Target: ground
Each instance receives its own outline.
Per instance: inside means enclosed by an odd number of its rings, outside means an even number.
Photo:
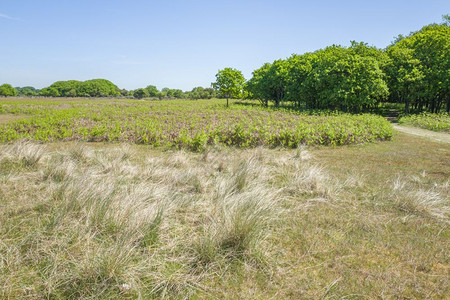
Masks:
[[[394,125],[394,129],[405,133],[428,138],[439,142],[450,143],[450,134],[446,133],[436,132],[428,130],[422,129],[416,127],[402,126],[395,124]]]
[[[312,299],[321,298],[423,298],[444,299],[450,292],[449,239],[450,207],[449,203],[450,145],[397,131],[392,141],[339,147],[314,147],[294,149],[257,149],[211,148],[199,153],[184,151],[162,151],[139,145],[88,143],[15,144],[2,146],[0,157],[0,241],[0,280],[3,284],[2,297],[59,298],[93,297],[98,298],[272,298]]]

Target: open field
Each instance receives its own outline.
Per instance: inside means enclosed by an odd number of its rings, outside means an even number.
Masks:
[[[289,150],[260,148],[244,150],[217,147],[197,153],[180,150],[160,151],[147,146],[65,142],[42,145],[25,142],[0,146],[0,277],[2,298],[59,298],[161,298],[377,298],[445,298],[449,293],[450,206],[449,202],[450,146],[402,134],[395,134],[392,141],[357,146],[302,148]]]
[[[450,145],[392,131],[392,126],[381,117],[366,115],[327,114],[311,115],[284,110],[276,111],[241,104],[225,110],[222,101],[178,101],[82,100],[68,99],[55,100],[0,100],[0,119],[9,121],[0,126],[0,139],[6,141],[24,138],[36,139],[40,142],[21,140],[0,144],[0,298],[62,299],[73,298],[237,298],[241,299],[394,298],[445,298],[450,292],[450,203],[449,199]],[[143,127],[160,133],[154,144],[135,138]],[[209,137],[196,144],[194,138],[201,133]],[[307,134],[299,138],[297,126]],[[250,132],[256,136],[248,142]],[[322,146],[348,144],[340,147]],[[208,142],[215,132],[214,142]]]
[[[92,99],[88,100],[72,99],[56,99],[49,100],[12,98],[0,101],[0,116],[17,114],[28,115],[26,119],[0,125],[0,141],[6,142],[25,138],[40,141],[93,141],[122,142],[151,145],[156,147],[199,150],[209,145],[229,145],[245,148],[259,146],[275,147],[280,146],[295,148],[300,144],[315,145],[341,145],[391,139],[392,126],[381,117],[373,115],[355,115],[332,113],[313,115],[285,111],[274,111],[252,106],[234,105],[227,110],[224,106],[224,100],[172,101],[147,101],[108,99]]]

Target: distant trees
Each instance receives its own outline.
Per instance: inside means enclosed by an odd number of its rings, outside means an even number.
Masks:
[[[41,88],[40,94],[41,96],[48,97],[60,97],[60,94],[58,90],[54,87],[47,87],[42,89]]]
[[[14,88],[18,91],[18,95],[21,96],[38,96],[40,92],[39,90],[35,88],[30,86],[25,86],[27,87],[16,87]]]
[[[245,81],[245,79],[241,71],[231,68],[226,68],[218,71],[216,75],[216,82],[212,83],[212,86],[222,95],[227,98],[227,108],[229,105],[229,98],[241,97]]]
[[[419,111],[425,109],[432,112],[439,112],[444,106],[448,112],[450,108],[450,37],[449,16],[444,16],[444,23],[429,25],[407,36],[399,35],[391,45],[384,50],[362,43],[352,42],[350,47],[332,46],[314,52],[301,55],[293,55],[287,59],[267,63],[252,73],[252,78],[244,85],[249,99],[259,99],[265,107],[272,101],[276,107],[282,102],[291,102],[300,107],[315,109],[335,109],[358,112],[367,110],[384,101],[404,103],[407,113],[412,108]]]
[[[157,97],[159,92],[157,88],[155,87],[157,86],[149,85],[146,88],[147,92],[148,90],[148,95],[151,97]]]
[[[6,84],[1,85],[0,88],[0,96],[15,96],[19,93],[18,92],[12,85],[8,84],[4,83]]]
[[[82,82],[76,80],[62,81],[58,81],[52,84],[49,88],[54,89],[58,92],[56,94],[53,89],[51,93],[47,90],[43,93],[48,94],[57,95],[61,97],[112,97],[120,95],[120,89],[115,85],[111,82],[105,79],[93,79]]]
[[[216,96],[216,91],[212,88],[194,87],[190,92],[186,92],[185,95],[186,98],[191,99],[208,99],[215,98]]]
[[[119,88],[111,82],[105,79],[58,81],[40,91],[32,87],[14,88],[7,84],[0,86],[0,96],[22,95],[26,96],[73,97],[111,97],[120,96],[140,99],[149,97],[163,99],[210,99],[218,96],[226,98],[229,106],[229,98],[245,98],[259,100],[264,107],[272,103],[276,106],[286,103],[309,109],[326,109],[358,112],[370,110],[382,102],[403,103],[406,112],[427,110],[431,112],[438,112],[445,109],[450,113],[450,15],[443,15],[443,23],[428,25],[408,35],[398,35],[386,49],[379,49],[362,42],[352,42],[349,47],[334,45],[312,52],[300,55],[294,54],[286,59],[280,59],[265,64],[253,71],[251,79],[246,82],[240,70],[225,68],[216,73],[216,80],[211,87],[196,87],[186,93],[179,89],[164,88],[159,90],[153,85],[129,91]]]
[[[148,90],[143,88],[139,88],[139,89],[134,90],[133,96],[137,99],[141,99],[149,96],[149,94]]]

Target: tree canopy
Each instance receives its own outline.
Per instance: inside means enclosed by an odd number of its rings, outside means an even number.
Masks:
[[[400,34],[392,44],[385,49],[379,49],[362,42],[352,42],[349,47],[335,45],[310,53],[299,55],[295,54],[286,59],[276,60],[272,63],[266,63],[252,73],[252,78],[244,85],[249,99],[259,99],[266,107],[271,100],[277,107],[282,102],[292,102],[301,107],[316,109],[336,109],[355,112],[367,110],[384,101],[404,103],[407,112],[412,108],[417,111],[425,109],[436,113],[444,107],[450,111],[450,37],[449,16],[445,15],[443,24],[431,24],[406,36]]]
[[[0,88],[0,96],[15,96],[19,93],[18,92],[12,85],[8,84],[4,83],[6,84],[1,85]]]
[[[58,81],[52,84],[49,88],[53,92],[49,92],[49,90],[45,90],[44,94],[51,96],[72,97],[112,97],[120,95],[120,89],[115,85],[111,82],[105,79],[93,79],[82,82],[75,80],[62,81]],[[57,93],[54,92],[56,89]]]
[[[227,108],[229,105],[229,98],[241,97],[245,80],[245,79],[241,71],[231,68],[226,68],[218,71],[216,75],[216,81],[212,85],[217,91],[227,99]]]

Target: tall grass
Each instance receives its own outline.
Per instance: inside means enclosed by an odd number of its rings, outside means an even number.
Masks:
[[[296,297],[290,285],[312,286],[305,297],[344,294],[339,288],[352,268],[361,267],[374,272],[370,265],[348,260],[357,250],[362,255],[371,249],[359,245],[378,239],[381,225],[375,222],[379,217],[358,209],[368,204],[359,199],[353,200],[344,190],[356,188],[368,189],[357,175],[343,182],[332,176],[304,146],[292,151],[259,148],[248,150],[211,148],[201,154],[182,151],[158,152],[145,148],[121,146],[106,148],[92,148],[82,144],[65,144],[63,150],[56,151],[53,147],[27,142],[0,146],[0,298],[55,298],[59,299],[90,298],[211,298]],[[419,182],[402,179],[390,185],[388,192],[380,197],[376,212],[388,213],[433,224],[447,224],[449,216],[444,184],[431,190],[419,187],[424,178],[419,176]],[[376,285],[371,287],[377,292],[383,289]],[[365,277],[354,274],[355,281]],[[334,279],[336,269],[341,273]],[[303,278],[298,282],[292,278]]]

